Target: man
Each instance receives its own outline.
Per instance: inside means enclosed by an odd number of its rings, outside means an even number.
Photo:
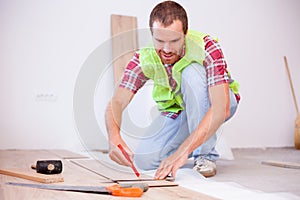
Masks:
[[[216,141],[216,130],[235,113],[239,101],[238,84],[232,80],[228,72],[221,48],[215,39],[204,33],[188,30],[188,21],[186,12],[182,6],[172,1],[165,1],[155,6],[150,15],[149,24],[152,36],[153,45],[137,51],[125,70],[123,77],[111,100],[106,109],[106,124],[109,141],[109,155],[112,160],[122,165],[130,166],[130,162],[125,159],[120,150],[116,146],[121,143],[131,158],[141,169],[150,170],[156,169],[155,178],[163,179],[170,174],[175,177],[177,170],[184,165],[189,157],[194,157],[194,169],[206,177],[214,176],[216,172],[216,161],[219,156],[215,149]],[[120,135],[122,112],[131,101],[135,94],[150,78],[154,82],[152,95],[158,106],[161,115],[153,122],[145,136],[139,141],[139,146],[134,154]]]

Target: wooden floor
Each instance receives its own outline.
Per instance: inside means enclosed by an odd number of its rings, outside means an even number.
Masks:
[[[95,160],[91,160],[81,155],[64,150],[0,150],[0,169],[18,169],[32,174],[33,173],[37,173],[29,167],[38,160],[60,159],[63,163],[63,171],[61,175],[63,178],[63,182],[51,183],[45,183],[43,184],[64,185],[101,186],[107,186],[113,184],[114,178],[111,178],[111,174],[115,175],[121,172],[120,179],[124,178],[124,173],[126,174],[126,178],[131,175],[125,171],[115,170],[109,166],[101,165]],[[31,183],[42,184],[35,181],[0,174],[0,199],[6,200],[37,199],[62,199],[83,200],[87,199],[91,200],[108,199],[131,199],[126,197],[116,197],[109,195],[83,193],[75,192],[57,191],[24,187],[5,184],[8,182],[27,183]],[[162,184],[164,187],[155,186],[152,181],[153,187],[150,186],[149,190],[142,195],[141,199],[194,199],[213,200],[214,198],[207,195],[184,188],[173,183],[169,185],[164,182]],[[144,178],[150,178],[145,175]],[[106,166],[108,170],[104,170]],[[100,175],[104,172],[104,176]]]

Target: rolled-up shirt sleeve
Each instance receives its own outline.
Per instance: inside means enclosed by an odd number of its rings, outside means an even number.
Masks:
[[[204,63],[205,69],[206,67],[208,86],[212,86],[224,83],[230,82],[230,77],[228,76],[227,65],[222,51],[220,46],[218,42],[211,37],[207,35],[204,39],[205,43],[206,57]]]
[[[146,83],[148,79],[144,74],[141,68],[139,58],[139,54],[136,52],[133,57],[130,61],[125,69],[123,76],[119,85],[119,87],[121,87],[127,89],[132,92],[135,93]]]

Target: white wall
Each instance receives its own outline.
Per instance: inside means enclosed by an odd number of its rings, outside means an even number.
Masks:
[[[73,150],[80,150],[82,146],[74,118],[73,103],[74,89],[79,76],[86,61],[95,50],[110,39],[110,14],[118,14],[138,16],[138,28],[147,28],[149,12],[160,1],[154,0],[144,1],[130,0],[126,1],[114,0],[105,2],[94,0],[83,1],[77,0],[0,0],[0,89],[1,93],[0,104],[0,148],[26,148],[30,149],[41,148],[67,148]],[[239,1],[231,0],[223,1],[219,0],[209,1],[183,0],[179,2],[187,9],[190,20],[190,28],[200,30],[218,37],[233,76],[240,82],[242,100],[237,114],[223,129],[223,133],[231,147],[250,147],[293,146],[293,132],[296,115],[288,80],[283,61],[283,55],[287,56],[298,100],[300,102],[300,72],[299,68],[300,36],[299,12],[300,0],[265,0]],[[107,71],[105,81],[105,96],[96,108],[101,110],[112,90],[112,72]],[[102,134],[96,144],[104,148],[108,145]],[[46,101],[42,95],[47,96],[51,99]],[[86,131],[87,136],[89,131],[98,131],[93,129]],[[110,51],[107,56],[112,56]]]

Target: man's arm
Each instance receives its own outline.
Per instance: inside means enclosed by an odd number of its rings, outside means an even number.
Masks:
[[[155,178],[160,179],[164,178],[171,173],[175,177],[176,172],[180,167],[186,163],[189,154],[191,153],[199,146],[209,139],[217,130],[225,120],[225,119],[229,117],[230,113],[229,83],[224,83],[222,84],[209,87],[209,91],[211,106],[208,111],[195,130],[190,135],[180,146],[176,152],[172,155],[164,160],[162,162],[156,172]]]
[[[132,165],[125,158],[121,152],[117,147],[118,144],[122,144],[124,148],[131,158],[132,159],[133,158],[133,154],[124,141],[121,137],[120,133],[120,129],[122,118],[122,114],[124,109],[125,109],[132,99],[134,95],[134,93],[126,89],[119,87],[115,91],[114,95],[111,100],[108,104],[106,110],[105,116],[106,128],[108,133],[109,145],[109,155],[111,159],[119,164],[128,166]]]
[[[228,82],[220,85],[210,87],[209,90],[211,106],[210,108],[194,132],[188,137],[186,141],[182,144],[183,148],[182,150],[186,149],[190,155],[196,148],[208,140],[217,130],[222,124],[230,115],[230,107],[229,86]]]

